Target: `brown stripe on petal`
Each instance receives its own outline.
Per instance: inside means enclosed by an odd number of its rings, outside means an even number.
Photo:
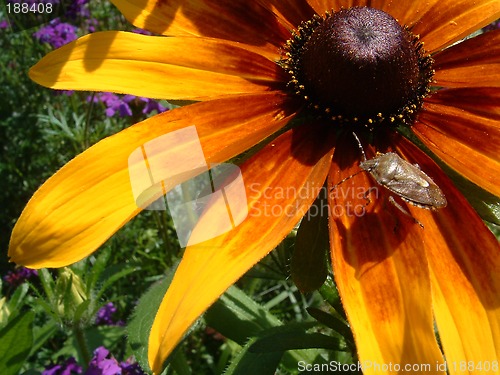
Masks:
[[[433,7],[421,18],[421,22],[415,25],[412,31],[416,34],[420,34],[427,50],[431,52],[435,52],[446,47],[494,21],[500,17],[500,2],[497,0],[443,0],[435,3]]]
[[[448,363],[484,363],[498,361],[500,342],[500,261],[500,248],[499,243],[467,201],[440,168],[428,157],[409,142],[404,139],[398,143],[398,151],[420,165],[444,191],[450,204],[442,210],[419,216],[426,229],[421,232],[430,269],[433,295],[433,307],[441,341]]]
[[[422,244],[422,229],[409,218],[402,214],[389,203],[387,190],[378,187],[370,193],[371,202],[367,204],[362,192],[374,185],[365,172],[339,186],[337,191],[330,192],[329,199],[331,211],[330,222],[330,240],[335,279],[354,335],[360,361],[369,361],[373,363],[398,363],[402,366],[414,363],[441,363],[442,359],[433,331],[430,284],[428,270]],[[329,177],[329,185],[337,182],[338,177],[346,177],[360,169],[349,156],[349,148],[355,143],[340,141]],[[365,374],[377,374],[376,369],[365,369]],[[365,212],[360,208],[366,205]]]
[[[276,16],[281,24],[290,30],[294,29],[302,22],[313,17],[315,12],[312,7],[308,4],[306,0],[297,0],[285,2],[281,0],[257,0],[265,8],[271,10]]]
[[[424,142],[429,149],[452,168],[473,182],[494,194],[500,197],[500,154],[497,149],[500,141],[500,127],[498,127],[498,120],[480,116],[455,108],[436,104],[426,103],[426,110],[421,112],[418,120],[412,128],[413,132]]]
[[[424,100],[425,102],[453,107],[461,109],[473,114],[494,120],[500,119],[500,88],[492,87],[475,87],[473,88],[465,88],[443,89],[435,93]],[[497,121],[496,126],[500,126]],[[495,122],[490,125],[495,126]]]
[[[500,30],[483,34],[474,38],[466,40],[439,53],[434,56],[435,61],[434,68],[436,71],[434,78],[437,86],[454,87],[496,87],[500,86]]]
[[[398,20],[401,25],[405,25],[411,28],[431,9],[434,4],[441,0],[410,1],[401,1],[379,0],[369,0],[369,6],[381,9],[390,14]]]

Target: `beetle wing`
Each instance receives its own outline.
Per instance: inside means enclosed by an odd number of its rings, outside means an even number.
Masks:
[[[444,208],[447,204],[446,198],[438,186],[432,182],[427,186],[423,186],[418,182],[412,179],[400,180],[395,179],[385,185],[388,189],[401,197],[402,199],[419,207],[431,209]]]

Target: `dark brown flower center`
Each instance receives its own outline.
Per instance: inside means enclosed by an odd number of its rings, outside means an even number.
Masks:
[[[421,106],[422,98],[427,94],[432,77],[431,58],[425,54],[419,41],[408,29],[403,27],[390,15],[380,10],[366,7],[356,7],[332,13],[327,13],[324,18],[317,17],[301,25],[294,37],[287,44],[287,57],[281,63],[292,75],[291,83],[298,94],[302,95],[314,108],[319,109],[333,120],[361,122],[367,125],[388,121],[409,123],[417,109]]]

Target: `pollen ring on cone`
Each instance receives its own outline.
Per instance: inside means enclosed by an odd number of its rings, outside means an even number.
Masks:
[[[303,23],[294,31],[284,47],[284,54],[279,63],[291,76],[288,86],[312,108],[331,121],[338,124],[362,125],[372,129],[385,124],[392,125],[411,125],[423,102],[423,98],[429,94],[434,72],[432,68],[433,61],[430,55],[424,50],[422,42],[406,27],[401,25],[390,15],[380,10],[367,7],[355,7],[334,12],[328,12],[322,17],[316,15],[311,19]]]

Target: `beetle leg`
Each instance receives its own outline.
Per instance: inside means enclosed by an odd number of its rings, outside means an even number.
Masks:
[[[420,222],[415,218],[402,206],[397,202],[396,201],[393,196],[389,196],[389,199],[390,203],[391,203],[403,213],[409,217],[417,224],[423,229],[424,229],[424,227],[422,223]]]
[[[366,205],[365,203],[364,207],[367,207],[371,202],[369,195],[373,189],[374,190],[377,191],[377,187],[374,187],[372,186],[364,192],[363,197],[366,201]],[[378,193],[377,196],[378,198]]]

